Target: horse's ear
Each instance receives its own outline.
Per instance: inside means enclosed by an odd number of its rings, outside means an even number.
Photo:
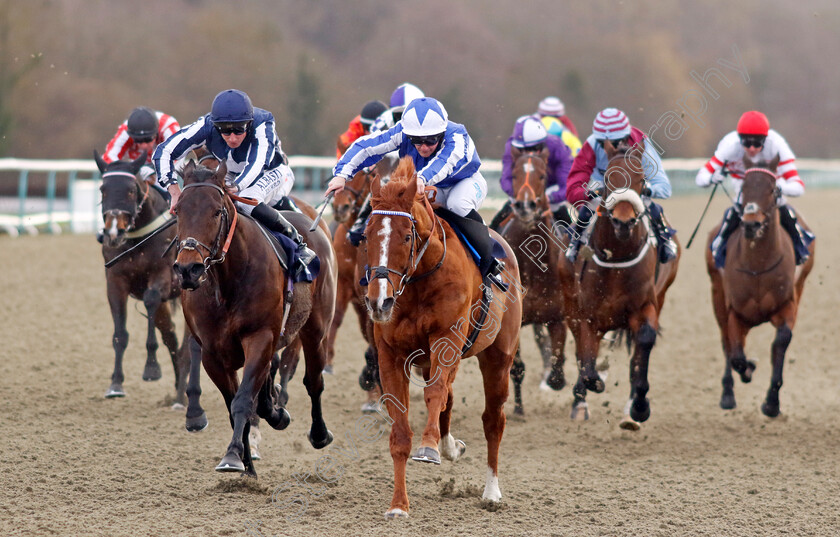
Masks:
[[[423,180],[416,175],[413,175],[406,186],[405,194],[405,198],[413,202],[413,201],[417,195],[417,180]]]
[[[377,176],[372,180],[371,185],[371,192],[372,196],[377,197],[379,196],[381,189],[381,185],[380,178]]]
[[[220,161],[216,169],[215,173],[213,177],[214,181],[220,186],[224,188],[227,172],[226,162]]]
[[[132,173],[137,174],[145,163],[147,159],[148,154],[146,150],[143,150],[140,156],[136,159],[132,161],[129,166],[129,169]]]
[[[603,146],[608,157],[609,160],[617,153],[617,149],[613,144],[611,140],[605,138]]]
[[[780,155],[777,153],[773,159],[768,163],[768,168],[771,172],[775,173],[777,169],[778,165],[780,161]]]
[[[511,155],[512,159],[514,162],[520,157],[522,153],[522,149],[519,148],[515,146],[511,146]]]
[[[747,154],[745,154],[742,160],[745,169],[747,169],[751,168],[755,166],[755,164],[750,158]]]
[[[188,160],[184,166],[181,173],[183,179],[185,184],[187,184],[187,180],[193,176],[196,165],[194,160]]]
[[[548,159],[550,158],[550,151],[548,146],[546,144],[540,152],[539,156],[544,162],[548,163]]]
[[[93,153],[96,164],[101,173],[104,173],[107,167],[107,164],[102,158],[96,149],[94,149]]]

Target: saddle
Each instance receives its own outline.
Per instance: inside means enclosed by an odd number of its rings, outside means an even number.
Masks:
[[[487,228],[478,212],[472,209],[466,216],[462,217],[443,207],[435,208],[435,213],[452,227],[462,243],[471,255],[483,278],[489,273],[495,259],[501,259],[506,258],[506,253],[500,244],[488,234]]]
[[[259,229],[270,243],[281,266],[292,279],[293,283],[306,282],[311,282],[317,277],[320,271],[320,260],[317,256],[308,266],[309,271],[302,271],[298,274],[293,274],[290,268],[298,263],[297,245],[293,240],[279,232],[275,232],[268,229],[252,217],[241,212],[240,215],[246,217],[257,223]]]

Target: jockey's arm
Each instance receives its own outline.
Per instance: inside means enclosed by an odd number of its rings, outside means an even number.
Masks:
[[[672,192],[671,186],[661,160],[656,150],[646,138],[645,141],[645,160],[642,164],[645,170],[647,185],[651,192],[651,197],[654,198],[666,199],[670,197]]]
[[[573,161],[572,166],[567,179],[566,198],[569,203],[576,207],[589,199],[588,192],[585,186],[589,181],[596,164],[596,158],[594,152],[589,144],[585,143],[580,151]]]
[[[511,140],[509,139],[506,144],[504,154],[502,160],[502,170],[500,180],[500,185],[502,189],[509,197],[513,197],[512,175],[513,161],[511,150]]]

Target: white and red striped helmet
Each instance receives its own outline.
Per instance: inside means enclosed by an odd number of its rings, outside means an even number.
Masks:
[[[631,131],[629,120],[623,112],[615,108],[607,108],[598,113],[593,123],[593,133],[596,139],[608,139],[613,140],[622,139],[628,136]]]

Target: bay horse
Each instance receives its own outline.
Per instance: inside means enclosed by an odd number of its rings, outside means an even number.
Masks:
[[[649,390],[648,369],[650,354],[656,340],[666,292],[676,277],[681,248],[677,242],[677,257],[669,263],[658,264],[655,238],[646,219],[646,208],[641,196],[645,187],[645,159],[642,147],[615,149],[608,140],[604,146],[609,159],[605,175],[604,202],[598,209],[588,248],[590,255],[579,255],[573,268],[566,262],[567,269],[560,272],[566,280],[567,321],[575,339],[579,377],[573,389],[574,399],[571,419],[589,419],[589,410],[584,397],[588,389],[600,394],[606,387],[595,367],[601,340],[608,331],[617,331],[624,336],[632,355],[629,368],[631,389],[620,428],[635,430],[650,417],[650,406],[646,396]]]
[[[776,336],[771,347],[772,376],[766,398],[760,409],[767,417],[777,417],[780,412],[779,392],[783,382],[782,374],[786,350],[791,340],[805,281],[814,265],[815,241],[809,245],[810,257],[797,268],[791,238],[782,228],[777,207],[781,194],[776,185],[776,170],[779,160],[778,154],[771,162],[754,163],[745,155],[744,162],[745,172],[740,196],[742,224],[728,237],[724,269],[717,269],[709,247],[717,234],[720,225],[709,234],[705,255],[707,270],[711,280],[713,308],[720,330],[725,359],[725,370],[722,382],[723,389],[720,404],[722,409],[732,409],[736,407],[732,369],[738,372],[743,383],[749,383],[757,364],[746,358],[744,351],[746,336],[751,328],[770,321],[776,330]],[[810,229],[800,215],[797,220],[803,228]]]
[[[520,270],[521,284],[526,291],[523,297],[522,326],[531,325],[543,358],[543,372],[541,385],[557,390],[562,389],[566,383],[563,369],[565,358],[566,325],[564,315],[564,301],[559,272],[564,256],[559,239],[555,234],[556,226],[570,225],[570,221],[555,223],[546,191],[548,149],[544,148],[540,153],[523,152],[517,148],[513,148],[513,190],[515,197],[512,206],[513,217],[502,226],[500,233],[507,243],[521,245],[514,249]],[[524,414],[521,391],[525,367],[518,348],[511,374],[514,385],[515,413]],[[547,339],[541,330],[544,326],[548,331]],[[532,251],[536,241],[539,252]]]
[[[384,398],[392,423],[389,444],[394,466],[394,492],[386,518],[408,517],[409,503],[406,488],[406,464],[411,451],[413,434],[408,421],[409,387],[412,366],[420,366],[424,379],[424,394],[428,415],[420,446],[412,458],[416,461],[440,464],[440,454],[454,461],[464,452],[465,446],[450,433],[451,414],[454,401],[453,382],[462,357],[477,356],[484,383],[485,409],[482,417],[488,451],[486,480],[483,499],[496,502],[502,498],[498,483],[498,454],[506,420],[503,407],[508,395],[509,373],[518,344],[521,321],[521,294],[518,286],[518,268],[511,247],[493,231],[507,254],[507,269],[503,276],[509,287],[507,293],[497,292],[488,307],[483,304],[484,287],[478,269],[453,229],[433,212],[428,198],[418,193],[416,172],[411,157],[403,157],[387,185],[372,182],[372,212],[366,228],[369,282],[365,300],[374,324],[374,337]],[[481,314],[480,308],[487,313],[484,324],[473,318]],[[474,344],[463,345],[475,334]],[[480,327],[476,336],[471,324]]]
[[[186,348],[179,349],[172,308],[180,295],[180,287],[172,268],[175,256],[172,252],[162,255],[176,234],[173,226],[139,244],[170,219],[168,201],[146,181],[137,176],[146,159],[146,152],[133,161],[114,161],[107,164],[94,149],[94,159],[102,175],[100,190],[102,201],[101,208],[104,224],[102,254],[106,264],[120,255],[125,254],[120,260],[105,270],[107,293],[114,329],[112,338],[115,358],[111,384],[105,394],[106,398],[125,397],[123,359],[129,337],[126,327],[128,296],[142,301],[147,311],[148,326],[146,343],[147,357],[142,377],[147,382],[161,379],[161,370],[156,356],[158,345],[156,330],[160,330],[162,340],[170,355],[175,373],[175,404],[184,406],[189,361]]]
[[[276,370],[271,359],[277,350],[298,340],[302,343],[306,366],[304,381],[312,405],[309,441],[317,450],[326,446],[334,439],[323,420],[320,397],[324,386],[322,373],[325,362],[325,335],[332,318],[334,303],[335,263],[328,237],[321,227],[309,234],[310,219],[297,213],[285,213],[321,260],[321,271],[312,283],[294,284],[278,260],[271,242],[254,220],[238,214],[225,186],[226,166],[222,162],[215,171],[190,161],[183,170],[184,188],[178,203],[173,209],[178,218],[178,243],[175,270],[181,278],[183,308],[186,322],[201,348],[202,363],[208,375],[222,394],[229,411],[233,436],[226,453],[215,469],[222,472],[241,472],[256,477],[249,444],[250,419],[254,411],[276,429],[284,429],[290,422],[290,415],[279,402],[280,393],[271,380]],[[244,367],[240,385],[236,372]]]

